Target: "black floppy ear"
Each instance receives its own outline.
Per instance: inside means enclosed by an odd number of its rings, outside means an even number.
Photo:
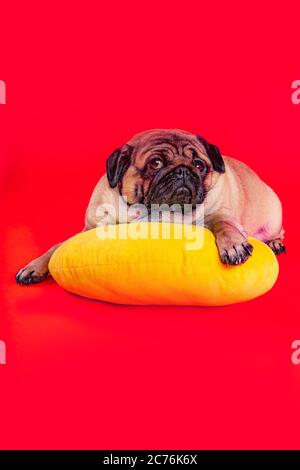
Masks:
[[[129,167],[131,163],[131,156],[133,149],[133,147],[127,144],[115,150],[108,158],[106,162],[106,171],[108,180],[111,188],[115,188],[124,175],[126,171]]]
[[[196,135],[197,138],[204,147],[209,158],[210,158],[214,170],[220,173],[224,173],[225,171],[225,166],[224,161],[220,152],[219,148],[216,146],[207,142],[204,138],[198,135]]]

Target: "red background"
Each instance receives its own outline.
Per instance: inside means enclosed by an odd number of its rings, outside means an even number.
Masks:
[[[300,107],[291,103],[291,82],[299,78],[299,6],[291,2],[278,6],[272,2],[243,2],[161,1],[153,0],[117,2],[6,2],[1,6],[0,57],[0,78],[7,84],[7,105],[0,106],[1,152],[1,243],[2,247],[0,337],[7,345],[7,365],[0,367],[1,416],[0,421],[0,448],[299,448],[300,393],[300,367],[291,363],[291,342],[300,338],[299,295],[299,130]],[[223,308],[175,308],[114,306],[77,297],[65,292],[52,281],[26,288],[14,284],[14,274],[20,267],[55,243],[71,236],[82,228],[85,208],[94,185],[102,173],[107,155],[137,132],[153,127],[180,128],[199,133],[221,147],[223,154],[234,156],[249,164],[277,191],[283,202],[288,255],[280,257],[280,277],[272,291],[252,302]]]

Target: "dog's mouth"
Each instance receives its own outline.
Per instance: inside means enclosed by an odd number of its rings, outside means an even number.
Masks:
[[[195,209],[197,205],[203,203],[205,196],[205,191],[201,179],[186,167],[181,165],[156,181],[154,180],[147,195],[145,197],[145,204],[149,209],[153,205],[161,205],[172,206],[173,211],[177,209],[181,211],[184,207],[185,210],[191,210]]]

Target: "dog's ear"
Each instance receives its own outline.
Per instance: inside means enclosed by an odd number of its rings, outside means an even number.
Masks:
[[[207,142],[204,138],[199,135],[196,135],[197,138],[204,147],[209,158],[210,158],[214,170],[220,173],[224,173],[225,171],[225,166],[224,161],[220,152],[219,148],[216,146]]]
[[[115,188],[120,181],[129,167],[131,163],[131,155],[134,148],[126,143],[125,145],[115,150],[108,158],[106,162],[106,172],[109,183],[111,188]]]

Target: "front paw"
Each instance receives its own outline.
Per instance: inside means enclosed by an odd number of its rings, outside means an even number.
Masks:
[[[236,265],[243,264],[252,254],[253,250],[253,246],[245,239],[240,242],[234,242],[229,240],[217,243],[221,261],[225,264],[230,265]]]

